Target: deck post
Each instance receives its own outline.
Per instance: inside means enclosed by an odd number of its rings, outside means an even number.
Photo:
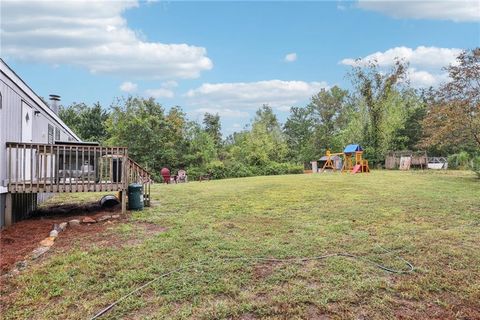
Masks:
[[[121,206],[121,210],[122,214],[126,214],[126,190],[122,190],[121,192],[120,190]]]
[[[6,192],[6,198],[5,217],[5,226],[9,226],[12,225],[13,221],[12,198],[12,193],[8,192],[7,194]]]

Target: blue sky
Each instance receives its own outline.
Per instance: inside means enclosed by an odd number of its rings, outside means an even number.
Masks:
[[[264,103],[271,104],[282,121],[287,117],[289,106],[304,106],[311,96],[322,88],[338,85],[348,88],[349,84],[346,74],[355,63],[354,58],[377,59],[381,66],[388,68],[398,55],[410,62],[410,80],[415,87],[435,86],[448,78],[441,67],[455,62],[455,57],[461,49],[480,46],[480,3],[475,1],[399,1],[245,2],[219,2],[109,1],[103,2],[73,1],[1,1],[1,56],[38,94],[45,97],[52,92],[61,95],[63,104],[67,105],[73,102],[100,103],[106,108],[118,97],[131,95],[152,96],[165,107],[180,105],[192,120],[201,120],[205,111],[221,114],[224,134],[241,129],[252,117],[256,109]]]

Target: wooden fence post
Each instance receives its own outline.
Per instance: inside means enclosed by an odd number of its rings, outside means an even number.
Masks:
[[[13,217],[12,198],[12,193],[8,192],[7,194],[6,192],[6,198],[5,217],[5,226],[9,226],[12,225],[13,221]]]
[[[121,192],[120,190],[121,206],[121,210],[122,214],[126,214],[126,190],[122,190]]]

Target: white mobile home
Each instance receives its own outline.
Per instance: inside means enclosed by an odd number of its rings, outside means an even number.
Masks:
[[[5,224],[5,209],[7,193],[7,155],[6,142],[18,142],[48,144],[52,144],[56,141],[81,141],[78,137],[58,116],[55,111],[45,104],[33,91],[4,61],[0,59],[1,66],[0,91],[0,221],[2,228]],[[17,195],[14,201],[23,203],[22,208],[17,205],[16,214],[13,219],[19,218],[29,212],[17,212],[34,208],[38,202],[48,197],[48,194],[43,194],[39,197],[37,193],[29,193],[27,194]]]
[[[55,193],[66,192],[120,191],[122,195],[122,209],[125,210],[125,190],[130,182],[148,183],[151,175],[129,159],[127,149],[119,147],[102,147],[97,144],[85,143],[58,117],[56,104],[49,106],[0,58],[1,75],[0,82],[0,226],[4,227],[26,217],[39,203]],[[144,191],[149,193],[149,185]],[[149,201],[148,193],[144,201]]]

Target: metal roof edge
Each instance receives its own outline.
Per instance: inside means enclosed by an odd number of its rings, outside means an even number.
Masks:
[[[1,72],[3,73],[11,80],[20,87],[20,89],[33,99],[41,109],[42,109],[51,117],[56,121],[65,129],[76,139],[81,142],[81,140],[61,119],[58,115],[54,113],[38,95],[25,83],[21,77],[16,74],[14,70],[10,68],[6,62],[0,57],[1,65]]]

